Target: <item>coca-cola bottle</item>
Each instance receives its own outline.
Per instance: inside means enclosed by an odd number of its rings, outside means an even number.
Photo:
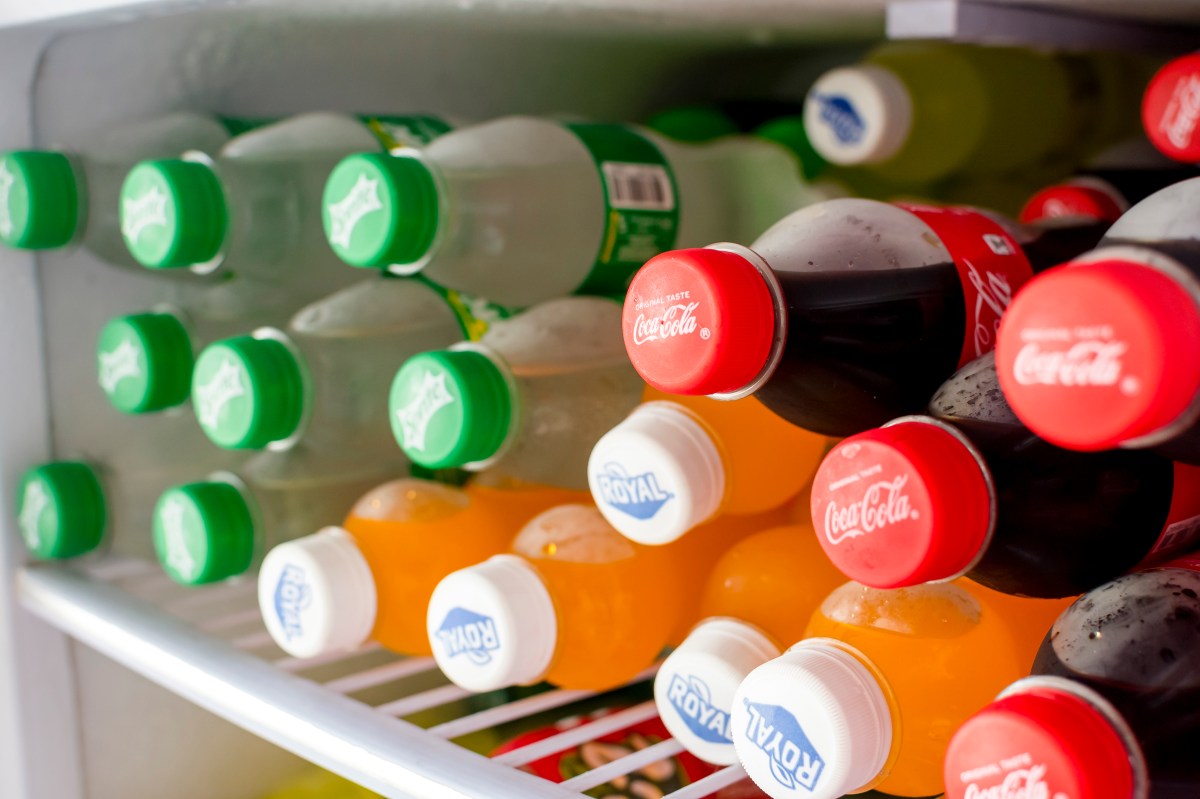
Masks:
[[[1035,433],[1060,446],[1083,450],[1151,447],[1174,459],[1200,464],[1200,264],[1200,178],[1192,178],[1155,193],[1125,213],[1107,232],[1099,248],[1035,278],[1016,297],[1000,328],[997,361],[1001,385],[1014,411]]]
[[[1061,449],[1037,437],[1013,415],[1000,390],[991,353],[960,369],[932,398],[928,416],[902,417],[881,428],[847,438],[828,453],[813,481],[812,515],[820,543],[836,566],[853,579],[882,589],[966,576],[996,590],[1030,597],[1073,597],[1147,562],[1156,562],[1195,546],[1200,536],[1200,468],[1178,464],[1153,452],[1117,450],[1083,453]]]
[[[1058,618],[1036,657],[1032,677],[1015,683],[959,729],[948,748],[945,764],[946,799],[983,799],[993,797],[1069,797],[1073,799],[1193,799],[1200,794],[1200,633],[1200,558],[1194,555],[1156,568],[1126,575],[1084,595]]]
[[[993,348],[997,324],[1013,293],[1035,272],[1091,247],[1100,235],[1096,224],[1023,230],[974,209],[897,205],[859,199],[836,199],[814,205],[781,219],[749,247],[727,243],[664,253],[648,261],[631,282],[624,308],[625,346],[635,367],[648,383],[669,393],[736,398],[752,394],[783,418],[817,433],[842,437],[922,408],[933,390],[958,366]]]
[[[1018,218],[1022,223],[1036,223],[1056,218],[1083,217],[1114,224],[1133,204],[1170,185],[1197,176],[1196,168],[1177,165],[1153,150],[1148,155],[1137,151],[1140,143],[1150,150],[1143,140],[1137,140],[1108,160],[1095,162],[1068,180],[1051,185],[1036,192],[1024,204]]]
[[[1194,53],[1171,61],[1159,70],[1151,80],[1144,93],[1142,107],[1142,121],[1147,136],[1164,154],[1179,161],[1196,164],[1200,159],[1200,53]]]

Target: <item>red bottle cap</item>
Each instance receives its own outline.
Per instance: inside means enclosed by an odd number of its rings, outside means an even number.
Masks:
[[[756,267],[744,257],[731,252],[707,248],[668,251],[649,260],[631,281],[624,305],[623,328],[625,346],[635,369],[647,383],[664,392],[688,395],[703,395],[732,392],[744,388],[759,374],[767,362],[774,335],[775,317],[770,289]]]
[[[1067,182],[1050,186],[1035,193],[1026,203],[1018,217],[1022,223],[1034,223],[1042,220],[1069,217],[1079,217],[1109,222],[1114,222],[1127,210],[1127,205],[1110,190],[1088,183]]]
[[[829,452],[814,477],[812,492],[812,517],[819,541],[834,564],[851,579],[872,587],[894,588],[954,577],[970,567],[989,540],[992,524],[992,488],[990,478],[969,445],[947,426],[926,417],[907,417],[889,425],[846,438]]]
[[[1146,134],[1158,149],[1170,158],[1189,163],[1200,162],[1200,54],[1193,54],[1168,62],[1151,80],[1143,97],[1142,118]]]
[[[1165,428],[1184,414],[1200,388],[1200,310],[1186,289],[1166,273],[1133,261],[1115,258],[1060,266],[1036,277],[1019,292],[1001,321],[996,360],[1000,385],[1013,410],[1031,430],[1056,445],[1079,450],[1103,450]]]
[[[951,740],[944,763],[946,799],[964,799],[968,797],[1063,797],[1097,799],[1127,799],[1134,795],[1134,774],[1122,739],[1105,716],[1082,699],[1067,692],[1044,687],[1032,688],[996,700],[964,723]]]

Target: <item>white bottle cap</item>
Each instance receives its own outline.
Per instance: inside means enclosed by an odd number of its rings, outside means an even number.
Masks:
[[[735,695],[732,717],[734,744],[741,763],[758,787],[775,799],[835,799],[871,784],[887,761],[892,741],[892,724],[887,700],[877,680],[863,663],[829,639],[807,639],[747,675]]]
[[[609,523],[629,539],[646,545],[662,545],[675,540],[716,513],[723,501],[726,484],[725,469],[720,452],[708,432],[685,407],[667,401],[644,403],[601,438],[593,448],[588,465],[589,486],[597,506]]]
[[[269,633],[280,648],[294,657],[306,658],[330,652],[352,650],[367,642],[375,624],[377,601],[374,577],[352,536],[340,527],[328,527],[312,535],[278,545],[267,554],[259,571],[258,592],[261,613]]]
[[[463,689],[480,692],[539,681],[550,667],[557,642],[557,618],[551,597],[536,570],[525,559],[512,555],[497,555],[484,562],[450,574],[439,583],[432,594],[427,615],[427,631],[436,662],[447,677]]]
[[[736,619],[719,617],[703,620],[660,666],[654,685],[655,698],[660,716],[671,735],[692,754],[708,762],[721,765],[730,765],[737,762],[730,725],[730,713],[738,686],[753,669],[780,655],[778,647],[760,630]]]
[[[879,163],[895,155],[908,139],[912,124],[912,100],[902,81],[892,71],[873,65],[861,65],[834,69],[821,76],[809,90],[804,107],[805,128],[813,148],[831,163],[846,165]]]

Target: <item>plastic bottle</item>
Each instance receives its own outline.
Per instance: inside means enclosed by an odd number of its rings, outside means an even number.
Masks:
[[[928,796],[941,790],[942,760],[953,730],[1026,669],[1026,655],[1001,618],[958,584],[941,584],[886,591],[849,583],[831,593],[813,615],[804,639],[779,657],[755,669],[742,682],[734,698],[731,721],[736,751],[743,765],[757,785],[775,799],[831,799],[870,788],[898,796]],[[936,674],[936,688],[929,681]]]
[[[767,517],[776,525],[783,516],[727,517],[693,531],[693,535],[672,545],[646,548],[620,535],[593,506],[574,504],[556,507],[532,519],[515,538],[510,552],[448,575],[434,590],[427,616],[427,633],[438,664],[450,679],[467,690],[482,691],[545,680],[563,688],[601,690],[620,685],[651,665],[664,646],[682,638],[682,627],[695,621],[695,589],[725,547],[758,528]]]
[[[665,253],[650,260],[634,278],[625,302],[624,329],[626,348],[636,369],[649,384],[669,393],[738,398],[752,393],[778,415],[799,426],[824,435],[845,436],[922,408],[935,388],[960,365],[991,349],[997,322],[1012,295],[1039,268],[1061,262],[1057,244],[1069,239],[1075,254],[1093,245],[1099,233],[1079,238],[1081,227],[1019,232],[1027,241],[1024,248],[1009,232],[1013,226],[972,210],[890,205],[869,200],[839,199],[814,205],[783,218],[748,248],[733,243]]]
[[[1200,694],[1200,637],[1197,630],[1200,607],[1200,562],[1194,555],[1121,577],[1083,596],[1060,616],[1038,653],[1031,678],[1017,682],[958,730],[948,750],[945,767],[947,797],[991,796],[996,786],[1030,786],[1029,795],[1085,797],[1092,799],[1184,799],[1200,792],[1200,773],[1194,753],[1200,736],[1196,699]]]
[[[367,464],[345,461],[330,469],[329,459],[300,447],[285,453],[264,453],[246,462],[238,472],[218,472],[201,481],[186,483],[165,489],[154,506],[152,523],[154,547],[166,574],[182,585],[202,585],[237,577],[251,570],[273,546],[341,521],[359,496],[388,477],[385,471]]]
[[[1200,138],[1196,125],[1200,118],[1200,54],[1193,53],[1176,59],[1166,64],[1151,80],[1146,88],[1141,109],[1143,126],[1147,136],[1162,153],[1178,161],[1193,164],[1200,162]]]
[[[1098,249],[1037,277],[1018,296],[1000,329],[997,360],[1000,383],[1014,411],[1035,433],[1057,445],[1071,449],[1150,448],[1177,460],[1200,464],[1200,282],[1200,177],[1164,188],[1133,207],[1107,232]]]
[[[809,617],[831,591],[844,582],[844,577],[833,567],[818,546],[810,525],[788,525],[760,531],[734,544],[716,562],[702,588],[699,616],[703,619],[661,665],[655,679],[655,698],[661,717],[674,738],[695,755],[707,761],[724,765],[737,762],[729,720],[734,694],[742,679],[754,668],[780,655],[785,647],[801,639]]]
[[[189,112],[179,112],[111,128],[75,151],[37,150],[11,151],[0,155],[0,241],[12,247],[39,250],[78,245],[110,264],[136,267],[122,240],[118,216],[120,188],[128,170],[141,159],[173,156],[190,149],[213,151],[222,146],[241,123]]]
[[[350,156],[331,173],[325,194],[325,230],[333,250],[349,264],[408,273],[420,271],[438,283],[486,296],[499,303],[519,308],[574,292],[615,296],[623,294],[631,274],[651,256],[677,246],[696,246],[711,239],[752,239],[783,214],[823,196],[801,182],[793,155],[778,144],[753,137],[729,136],[700,146],[676,143],[648,131],[618,125],[570,123],[514,115],[459,130],[406,157]]]
[[[358,117],[342,113],[314,112],[299,115],[240,134],[218,150],[188,153],[185,157],[142,162],[130,171],[121,190],[121,229],[128,249],[141,265],[153,269],[231,270],[295,295],[301,303],[311,301],[353,281],[323,241],[320,223],[322,189],[327,176],[339,159],[356,152],[379,152],[387,148],[421,146],[450,128],[448,123],[433,117]]]
[[[797,494],[808,481],[825,451],[827,439],[783,421],[752,397],[727,403],[703,397],[668,396],[650,389],[646,401],[595,443],[588,462],[588,479],[594,501],[610,523],[624,535],[643,544],[660,544],[675,540],[695,526],[718,515],[760,512],[778,507]]]
[[[280,544],[268,553],[259,572],[259,601],[266,627],[280,648],[297,657],[311,657],[335,651],[354,650],[371,639],[400,654],[431,655],[424,617],[435,585],[448,574],[505,551],[520,528],[540,512],[579,496],[559,490],[532,487],[507,490],[469,485],[458,488],[424,480],[409,478],[388,482],[366,493],[354,504],[341,526],[327,527],[309,535]]]
[[[1014,48],[974,47],[944,43],[890,43],[873,50],[862,64],[834,69],[816,80],[809,92],[804,116],[813,147],[832,164],[859,164],[886,179],[909,184],[929,183],[954,173],[1001,173],[1037,162],[1066,145],[1072,132],[1072,82],[1066,66],[1049,55]]]
[[[591,446],[639,402],[644,386],[626,358],[619,336],[621,306],[605,298],[573,297],[544,302],[512,318],[494,323],[475,345],[464,345],[421,352],[406,361],[394,374],[388,406],[394,440],[414,462],[430,468],[458,467],[489,471],[528,482],[587,490],[587,459]]]
[[[298,311],[284,330],[269,328],[211,343],[198,355],[192,380],[192,403],[203,432],[218,446],[233,449],[285,449],[300,442],[315,450],[347,457],[397,463],[405,460],[390,441],[386,401],[390,378],[409,354],[479,335],[503,310],[437,289],[425,281],[378,276],[350,286]]]
[[[1079,594],[1137,567],[1188,550],[1200,543],[1200,468],[1179,464],[1152,452],[1117,450],[1083,453],[1061,449],[1037,437],[1014,416],[1001,394],[991,354],[964,367],[937,391],[930,404],[930,416],[902,417],[881,428],[847,438],[832,449],[815,476],[811,507],[818,537],[827,554],[850,578],[878,587],[898,587],[966,575],[998,591],[1035,597],[1065,597]]]

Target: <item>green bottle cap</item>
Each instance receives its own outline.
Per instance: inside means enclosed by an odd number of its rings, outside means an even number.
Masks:
[[[61,153],[42,151],[11,151],[0,156],[0,240],[12,247],[26,249],[44,249],[65,246],[75,235],[79,219],[79,191],[75,170],[69,159]]]
[[[136,414],[153,412],[180,405],[188,400],[194,361],[191,339],[183,322],[174,314],[163,312],[149,312],[114,318],[102,328],[97,347],[97,363],[99,384],[113,406],[122,412]]]
[[[646,123],[646,127],[672,139],[688,143],[702,143],[739,132],[737,125],[726,114],[716,107],[699,105],[674,108],[662,111],[649,118]]]
[[[803,177],[810,180],[816,177],[828,167],[828,163],[813,147],[809,139],[802,114],[776,118],[754,130],[754,135],[781,144],[793,153],[800,162],[800,169]]]
[[[304,384],[298,359],[286,345],[274,339],[237,336],[212,343],[199,354],[193,374],[191,396],[197,417],[203,430],[214,443],[226,449],[261,449],[273,442],[286,439],[295,433],[301,422],[304,406]]]
[[[186,585],[198,585],[220,581],[246,572],[252,565],[255,549],[255,523],[248,501],[233,484],[218,481],[188,483],[171,488],[162,494],[155,508],[152,524],[155,548],[160,562],[169,576],[177,582]]]
[[[511,426],[513,401],[508,383],[499,367],[485,355],[472,350],[438,350],[412,356],[397,372],[390,391],[389,416],[395,438],[409,458],[416,464],[435,469],[460,466],[488,459],[497,453],[507,437]]]
[[[211,168],[202,163],[172,159],[141,162],[130,171],[122,187],[120,198],[121,230],[129,251],[138,262],[151,269],[181,268],[209,262],[219,254],[228,228],[228,215],[220,181]]]
[[[104,493],[95,471],[85,463],[72,461],[49,462],[31,469],[24,475],[19,486],[17,499],[18,525],[28,549],[35,556],[42,559],[63,559],[72,558],[95,550],[103,540],[107,519],[107,511]]]
[[[382,154],[356,154],[343,159],[331,173],[324,190],[322,215],[326,237],[335,253],[348,264],[359,267],[378,268],[415,262],[425,255],[433,243],[439,220],[439,195],[432,173],[422,161],[413,157]]]

